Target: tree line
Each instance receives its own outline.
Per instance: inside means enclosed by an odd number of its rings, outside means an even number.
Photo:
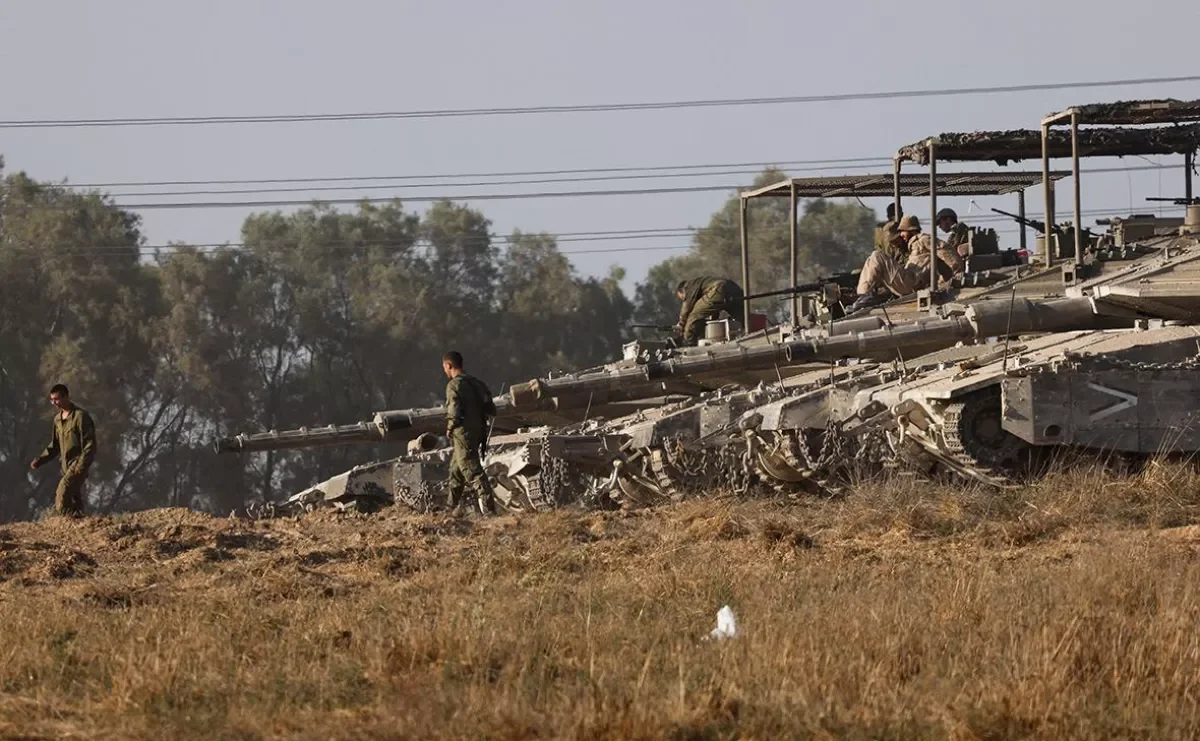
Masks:
[[[97,421],[99,452],[88,482],[89,511],[106,512],[175,505],[228,513],[251,502],[274,501],[356,464],[399,454],[400,446],[351,446],[239,456],[216,456],[210,442],[219,435],[362,420],[377,410],[440,404],[444,387],[437,360],[451,346],[467,353],[471,369],[494,388],[554,371],[578,370],[618,358],[632,320],[672,324],[679,308],[671,290],[678,279],[706,273],[741,277],[736,195],[697,233],[690,253],[655,265],[630,299],[620,288],[625,272],[615,265],[604,278],[580,276],[549,234],[518,232],[495,240],[485,214],[464,205],[439,201],[422,214],[408,211],[400,201],[339,211],[320,203],[289,213],[271,212],[251,214],[242,225],[241,246],[209,249],[173,243],[169,249],[147,251],[138,215],[117,207],[107,195],[34,180],[22,172],[4,175],[0,158],[0,458],[0,521],[32,517],[53,500],[55,476],[28,472],[28,463],[49,440],[52,412],[45,391],[60,380]],[[854,203],[806,202],[799,226],[806,276],[855,267],[870,248],[874,213]],[[786,200],[755,207],[751,246],[756,290],[786,284],[789,228]],[[758,176],[757,185],[785,177],[771,169]]]

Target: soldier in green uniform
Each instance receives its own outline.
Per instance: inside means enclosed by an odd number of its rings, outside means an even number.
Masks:
[[[969,236],[969,228],[966,224],[959,222],[956,212],[948,207],[939,211],[937,215],[937,226],[948,235],[945,242],[946,248],[958,255],[963,256],[963,249],[967,243]]]
[[[727,279],[708,276],[704,276],[688,280],[680,281],[676,287],[676,295],[682,303],[678,322],[675,329],[681,333],[686,343],[695,345],[703,335],[706,322],[719,317],[722,312],[727,312],[735,318],[740,318],[743,307],[744,294],[739,284]]]
[[[31,469],[36,469],[57,457],[61,460],[61,476],[56,492],[55,513],[73,516],[83,515],[84,506],[83,487],[95,455],[96,444],[94,423],[88,412],[70,401],[68,386],[57,384],[50,389],[49,398],[57,410],[53,423],[53,431],[51,441],[38,457],[31,462]]]
[[[453,447],[448,482],[450,505],[456,512],[460,510],[464,488],[469,485],[475,492],[480,511],[486,514],[496,514],[494,493],[482,468],[481,453],[486,442],[490,419],[497,415],[491,392],[482,381],[464,372],[462,355],[456,351],[450,351],[443,356],[443,371],[449,379],[446,390],[447,436],[451,439]]]
[[[903,246],[899,244],[898,219],[904,215],[901,207],[898,217],[895,202],[888,204],[886,211],[887,219],[876,224],[874,247],[896,259],[903,259]]]

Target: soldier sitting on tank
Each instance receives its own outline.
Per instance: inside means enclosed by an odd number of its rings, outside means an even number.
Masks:
[[[946,249],[962,257],[966,256],[965,252],[968,247],[969,227],[965,224],[959,221],[956,212],[948,207],[939,211],[937,215],[937,227],[948,235],[945,242]]]
[[[876,250],[867,258],[860,275],[857,291],[858,297],[849,310],[854,311],[883,302],[893,297],[904,297],[929,286],[930,258],[930,238],[921,232],[919,220],[914,216],[909,215],[902,218],[889,239],[890,251]],[[948,284],[961,269],[961,262],[939,243],[938,273],[942,280]],[[956,271],[952,264],[959,264]]]
[[[932,250],[933,237],[921,231],[920,224],[916,216],[907,216],[901,220],[899,231],[907,246],[908,256],[908,263],[917,265],[924,269],[924,274],[928,276]],[[956,250],[949,249],[947,245],[939,240],[937,244],[937,255],[939,259],[939,274],[946,283],[963,273],[964,262]],[[949,274],[943,269],[941,262],[945,264]],[[927,280],[921,287],[928,287]]]
[[[897,219],[903,216],[903,208],[899,209],[897,217],[896,203],[889,203],[886,210],[887,219],[876,224],[874,248],[891,254],[897,258],[899,251],[895,247],[893,243],[895,239],[898,224]]]
[[[743,289],[736,283],[727,279],[707,276],[681,281],[676,286],[676,295],[682,303],[679,320],[674,329],[681,333],[686,344],[695,345],[703,337],[707,321],[721,318],[723,313],[733,318],[741,315],[744,298]]]

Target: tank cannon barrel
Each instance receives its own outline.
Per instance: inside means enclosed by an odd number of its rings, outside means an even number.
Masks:
[[[534,380],[515,386],[507,393],[494,398],[498,420],[525,425],[527,416],[545,412],[553,413],[599,407],[603,404],[642,399],[663,393],[661,385],[649,382],[644,365],[556,378]],[[407,441],[427,432],[441,432],[445,425],[445,406],[378,411],[372,419],[351,424],[276,430],[218,438],[213,444],[216,453],[246,453],[354,444],[366,444]]]
[[[274,430],[260,433],[242,434],[215,439],[214,446],[216,453],[239,453],[319,447],[352,444],[366,444],[407,440],[426,432],[441,430],[444,426],[445,414],[443,407],[434,407],[377,412],[372,420],[343,425],[333,425],[318,427],[305,427],[280,431]]]
[[[846,358],[889,359],[901,353],[912,357],[950,347],[961,341],[1036,332],[1057,332],[1113,328],[1131,325],[1131,320],[1097,314],[1090,298],[1068,298],[1052,301],[1040,302],[1027,299],[981,303],[971,306],[964,315],[938,319],[922,319],[911,323],[851,334],[844,334],[789,343],[785,349],[787,363],[795,363]]]
[[[570,417],[585,409],[594,410],[606,404],[650,398],[665,393],[664,381],[732,372],[762,370],[844,358],[891,359],[900,355],[910,357],[950,347],[961,341],[1023,333],[1096,329],[1130,325],[1131,320],[1098,315],[1089,298],[1073,298],[1044,302],[1022,299],[981,303],[970,307],[965,315],[946,318],[924,318],[890,327],[873,317],[847,322],[845,327],[833,327],[834,334],[811,336],[795,335],[787,342],[754,345],[727,343],[665,359],[531,381],[512,387],[508,393],[496,397],[497,423],[513,428],[530,424],[543,412]],[[427,432],[441,433],[445,423],[445,406],[377,412],[371,420],[351,424],[237,435],[216,440],[214,446],[218,453],[242,453],[341,445],[407,441]]]
[[[382,434],[373,422],[360,422],[353,424],[306,428],[248,434],[244,433],[216,439],[213,444],[216,453],[231,453],[254,452],[357,443],[382,442]]]

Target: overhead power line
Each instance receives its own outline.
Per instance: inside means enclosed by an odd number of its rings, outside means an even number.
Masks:
[[[430,195],[426,194],[349,198],[322,198],[263,200],[120,203],[114,203],[117,207],[130,210],[168,210],[210,208],[266,208],[311,205],[315,202],[328,205],[352,205],[362,203],[389,203],[396,200],[408,203],[422,203],[459,200],[465,201],[520,200],[554,198],[676,194],[725,191],[732,192],[747,187],[743,182],[722,184],[649,188],[515,192],[466,193]],[[1148,171],[1172,169],[1162,165],[1141,165],[1129,167],[1083,169],[1082,174]],[[852,197],[853,193],[847,193],[842,197]]]
[[[958,96],[1159,84],[1200,81],[1200,75],[1014,85],[809,95],[591,104],[468,108],[310,114],[289,114],[210,116],[82,118],[8,120],[0,121],[0,128],[45,128],[195,125],[413,119],[486,116],[658,110],[757,105],[806,104],[824,102]]]
[[[310,177],[207,180],[125,181],[67,184],[68,187],[81,188],[240,185],[366,181],[431,180],[473,178],[501,178],[609,173],[683,171],[730,168],[746,168],[789,167],[795,165],[837,165],[851,163],[892,163],[890,158],[877,156],[844,158],[674,165],[577,168],[566,169],[428,174]]]
[[[564,232],[556,234],[530,233],[522,235],[528,237],[550,236],[558,243],[568,242],[613,241],[686,237],[709,231],[710,227],[671,227],[627,230]],[[189,249],[207,253],[265,245],[239,242],[229,243],[126,245],[66,246],[48,248],[58,254],[120,255],[135,250],[141,253],[172,252]],[[321,247],[346,250],[412,246],[426,249],[432,246],[426,239],[411,240],[339,240],[288,246],[293,249],[303,247]],[[558,251],[565,255],[670,251],[692,249],[694,244],[683,245],[595,248]],[[508,245],[513,243],[513,237],[504,235],[488,235],[484,237],[458,239],[456,243],[462,246]],[[974,216],[964,216],[963,221],[971,225],[1014,222],[1012,218],[998,214],[984,213]],[[1124,207],[1082,209],[1081,216],[1109,216],[1128,212]],[[1016,233],[1020,228],[1018,224],[1012,224],[1012,228],[996,230],[1004,233]],[[1030,212],[1026,218],[1040,220],[1044,214]],[[779,225],[776,230],[785,229],[787,225]],[[1174,207],[1166,210],[1177,211],[1182,207]]]
[[[108,194],[114,197],[134,197],[253,194],[299,192],[320,192],[375,190],[382,188],[409,189],[445,186],[452,187],[483,187],[501,185],[541,185],[545,184],[681,178],[720,176],[755,175],[761,171],[756,169],[701,171],[690,172],[602,175],[575,177],[560,177],[482,181],[427,183],[396,183],[364,185],[290,186],[211,190],[186,190],[118,192]],[[791,168],[791,172],[826,171],[835,166],[810,168]],[[869,169],[878,165],[839,165],[836,169]]]
[[[567,191],[545,191],[521,193],[492,193],[444,195],[425,195],[405,196],[402,200],[397,196],[357,198],[256,200],[252,201],[216,201],[114,204],[118,207],[131,210],[211,208],[264,208],[288,206],[310,205],[315,201],[331,205],[351,205],[361,203],[388,203],[398,199],[407,202],[434,202],[459,199],[480,200],[498,200],[635,195],[656,195],[660,194],[728,191],[734,191],[744,186],[734,183],[721,185],[668,187],[658,188]]]

